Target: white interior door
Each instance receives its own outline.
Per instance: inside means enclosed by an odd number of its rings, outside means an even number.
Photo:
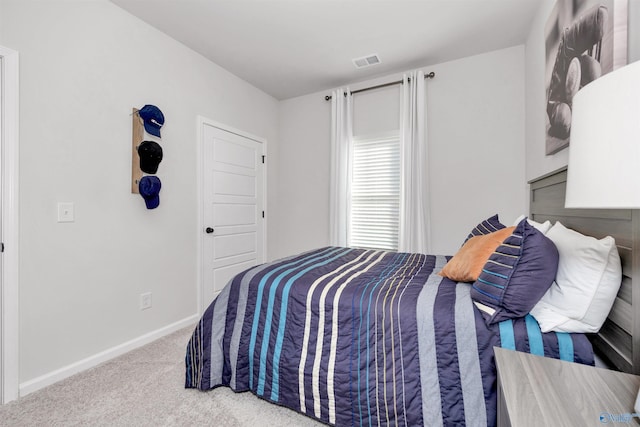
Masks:
[[[0,404],[5,403],[18,398],[19,391],[18,378],[18,272],[18,232],[19,228],[18,213],[18,130],[19,126],[18,113],[19,90],[18,53],[0,45],[0,240],[6,250],[0,254]]]
[[[203,237],[202,254],[203,258],[202,291],[202,309],[204,310],[234,275],[264,261],[264,226],[263,195],[264,184],[263,143],[260,139],[214,125],[204,123],[202,129],[203,179],[203,219],[202,229]]]

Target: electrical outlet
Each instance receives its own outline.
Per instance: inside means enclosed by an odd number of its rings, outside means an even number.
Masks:
[[[58,222],[75,222],[74,213],[74,202],[58,202]]]
[[[144,293],[140,295],[140,310],[143,310],[148,309],[152,307],[152,294],[153,293],[149,292],[148,293]]]

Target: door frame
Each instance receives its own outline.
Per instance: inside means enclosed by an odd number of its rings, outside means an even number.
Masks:
[[[19,158],[19,59],[17,51],[0,46],[0,59],[2,92],[0,110],[2,118],[0,125],[0,148],[2,149],[0,170],[2,186],[0,190],[2,205],[1,237],[6,249],[2,256],[2,264],[0,282],[1,301],[0,310],[0,405],[19,398],[19,305],[18,290],[19,258],[19,218],[18,214],[19,202],[18,180]]]
[[[197,119],[197,169],[198,219],[197,240],[198,244],[197,251],[197,304],[198,314],[202,315],[206,309],[203,299],[204,291],[204,269],[205,263],[203,258],[204,254],[204,243],[205,235],[204,230],[207,226],[204,222],[204,155],[204,126],[211,126],[236,135],[253,140],[261,144],[263,154],[266,159],[267,147],[267,140],[249,133],[220,123],[202,116],[198,116]],[[267,187],[267,163],[265,160],[262,170],[262,179],[263,183],[262,194],[262,205],[266,213]],[[267,215],[263,220],[263,246],[262,250],[264,259],[266,260],[267,236]]]

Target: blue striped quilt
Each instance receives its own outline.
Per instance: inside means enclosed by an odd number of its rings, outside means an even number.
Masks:
[[[462,425],[479,426],[496,425],[496,377],[492,347],[500,346],[593,365],[592,347],[584,335],[552,333],[543,334],[532,317],[510,320],[488,327],[470,297],[470,284],[453,282],[437,274],[447,261],[448,257],[335,247],[327,247],[255,267],[236,276],[203,314],[186,349],[186,387],[206,390],[223,385],[239,392],[249,390],[260,397],[333,425],[385,426]]]

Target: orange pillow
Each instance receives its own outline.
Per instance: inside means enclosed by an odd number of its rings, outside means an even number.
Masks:
[[[473,282],[477,280],[483,268],[489,257],[504,240],[511,235],[515,227],[507,227],[495,232],[470,238],[449,262],[447,263],[439,274],[442,276],[458,282]]]

